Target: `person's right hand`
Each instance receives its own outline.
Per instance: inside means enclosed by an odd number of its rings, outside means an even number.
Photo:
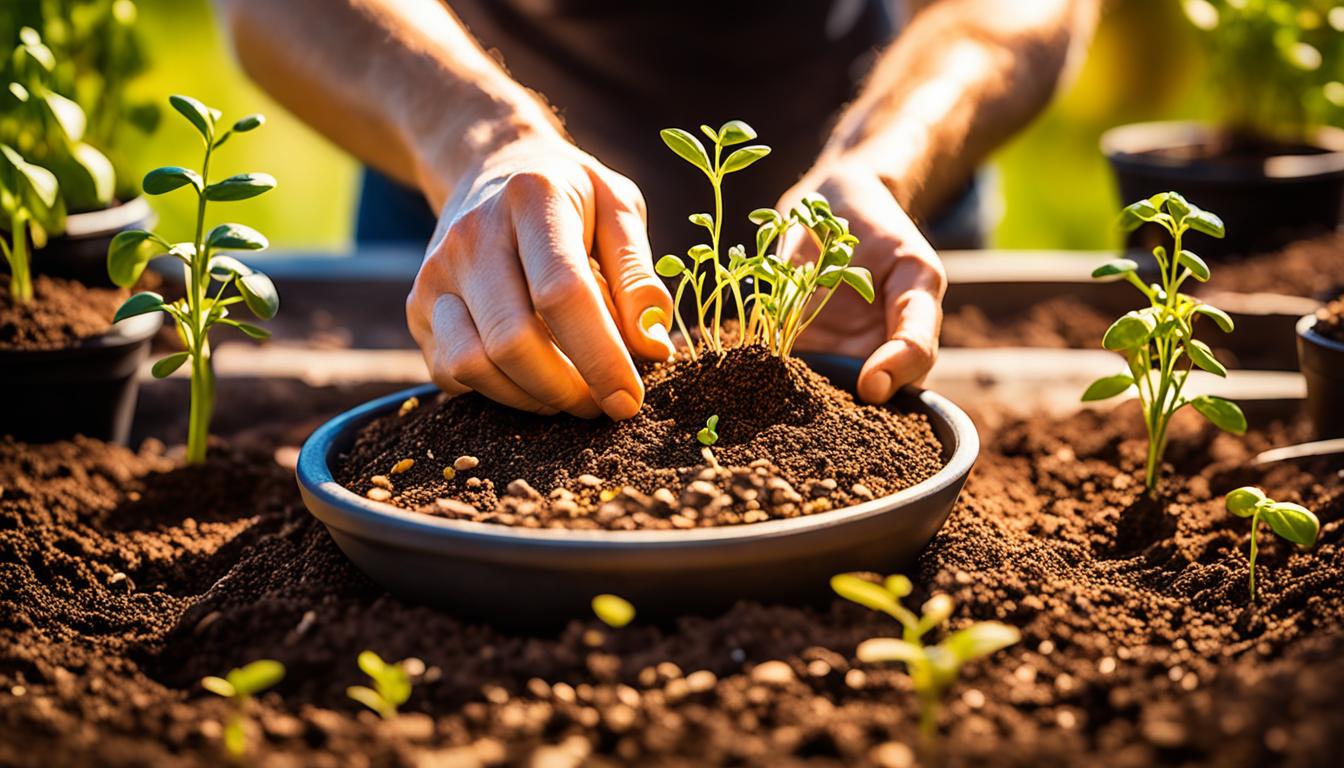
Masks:
[[[631,418],[641,406],[645,392],[630,353],[652,359],[667,359],[674,351],[666,329],[671,313],[671,297],[654,271],[647,236],[645,204],[638,188],[553,132],[522,138],[481,160],[473,179],[460,185],[444,209],[407,302],[408,323],[435,383],[451,395],[473,390],[508,406],[545,414],[564,411],[583,417]]]

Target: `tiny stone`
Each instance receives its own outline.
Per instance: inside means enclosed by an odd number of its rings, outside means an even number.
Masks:
[[[708,670],[699,670],[687,676],[686,681],[689,688],[692,693],[701,693],[712,689],[717,684],[717,678],[715,674]]]
[[[405,416],[420,405],[418,397],[413,396],[402,402],[398,414],[400,416]]]
[[[859,669],[850,669],[845,676],[845,683],[847,687],[856,690],[860,690],[865,687],[867,680],[866,673]]]
[[[397,462],[390,470],[390,474],[399,474],[409,470],[414,466],[415,462],[413,459],[406,458]]]
[[[479,465],[479,461],[476,457],[468,455],[464,455],[458,457],[453,464],[453,468],[458,471],[465,471],[473,469]]]
[[[592,488],[596,488],[602,486],[602,480],[591,474],[585,473],[578,476],[577,481],[582,485]]]
[[[1098,664],[1098,671],[1104,675],[1108,675],[1112,673],[1116,670],[1117,664],[1116,659],[1108,656],[1101,659]]]
[[[390,490],[392,486],[390,479],[386,476],[382,475],[376,475],[370,478],[370,483],[376,487],[382,488]]]
[[[900,742],[890,741],[878,745],[871,750],[870,757],[873,762],[881,768],[912,768],[915,764],[915,754],[910,747]]]
[[[442,474],[445,480],[453,480],[456,475],[456,470],[451,466],[445,466],[443,470]]]
[[[391,497],[391,492],[385,488],[381,487],[373,487],[366,494],[367,498],[376,501],[388,501]]]
[[[466,482],[467,487],[471,489],[477,489],[483,485],[483,481],[478,477],[472,477],[468,478]]]
[[[978,689],[973,688],[967,690],[962,697],[963,701],[972,709],[978,709],[983,707],[986,702],[986,698],[983,692]]]
[[[822,659],[817,659],[810,662],[807,667],[808,674],[813,677],[823,677],[827,675],[831,672],[831,665]]]
[[[470,505],[455,499],[447,498],[436,498],[435,503],[437,508],[442,511],[460,517],[474,518],[479,514],[477,509]]]
[[[1062,709],[1057,712],[1056,721],[1061,728],[1070,729],[1077,725],[1077,716],[1071,711],[1066,709]]]
[[[128,576],[122,572],[117,572],[110,577],[108,581],[109,585],[114,585],[126,580]]]
[[[797,679],[792,669],[786,662],[778,660],[770,660],[762,663],[754,667],[751,672],[751,679],[756,682],[772,685],[785,685]]]
[[[873,492],[865,485],[861,483],[856,483],[852,486],[851,491],[852,495],[862,499],[873,499]]]
[[[519,478],[510,482],[505,490],[511,496],[527,499],[532,498],[541,498],[540,494],[525,480]]]
[[[553,502],[551,508],[555,513],[567,516],[572,518],[578,516],[579,510],[579,506],[575,501],[567,499],[561,499]]]

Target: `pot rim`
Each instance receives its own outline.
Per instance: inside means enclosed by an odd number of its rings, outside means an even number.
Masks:
[[[156,312],[127,318],[110,326],[104,333],[79,340],[76,344],[63,347],[43,349],[26,349],[0,348],[0,361],[8,365],[17,365],[37,359],[50,360],[81,355],[92,350],[117,349],[136,345],[147,340],[157,333],[163,323],[163,313]]]
[[[67,214],[65,229],[58,237],[73,239],[80,239],[97,237],[115,233],[152,217],[154,212],[144,196],[138,196],[127,201],[102,209],[71,214]]]
[[[410,388],[367,402],[324,423],[303,443],[295,470],[300,488],[321,503],[309,505],[310,509],[326,507],[330,514],[321,521],[351,534],[426,552],[437,552],[436,538],[446,536],[486,548],[505,546],[537,550],[557,550],[587,548],[628,551],[633,550],[700,549],[708,545],[738,546],[745,542],[785,538],[817,532],[889,512],[963,482],[979,454],[979,436],[969,416],[947,398],[927,390],[908,390],[898,395],[920,401],[932,417],[945,421],[956,441],[943,467],[929,478],[909,488],[856,505],[800,517],[738,525],[676,530],[646,530],[624,531],[513,527],[499,524],[441,518],[365,498],[335,482],[328,460],[344,440],[372,419],[396,408],[410,396],[424,397],[439,392],[434,384]]]
[[[1329,349],[1340,354],[1344,354],[1344,342],[1335,341],[1315,331],[1314,326],[1317,319],[1313,312],[1300,317],[1296,325],[1296,330],[1299,336],[1313,344]]]
[[[1154,121],[1121,125],[1104,131],[1099,142],[1101,151],[1114,165],[1135,168],[1188,169],[1197,168],[1199,175],[1209,179],[1254,178],[1288,182],[1344,175],[1344,129],[1328,126],[1321,126],[1310,131],[1303,141],[1303,145],[1325,150],[1316,154],[1289,154],[1269,155],[1264,158],[1259,176],[1252,176],[1246,167],[1227,167],[1206,162],[1168,158],[1152,154],[1155,149],[1207,142],[1220,128],[1215,124],[1198,121]]]

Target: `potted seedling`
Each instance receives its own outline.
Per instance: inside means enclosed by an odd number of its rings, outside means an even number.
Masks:
[[[233,761],[241,763],[247,757],[249,736],[251,728],[251,708],[253,697],[283,681],[285,670],[284,665],[275,660],[263,659],[229,671],[225,677],[207,676],[200,681],[202,688],[229,701],[233,709],[223,727],[223,743],[226,753]]]
[[[1251,519],[1249,554],[1249,595],[1252,602],[1256,600],[1256,586],[1255,573],[1260,523],[1265,523],[1274,534],[1303,548],[1311,548],[1316,542],[1320,526],[1318,518],[1309,510],[1297,504],[1286,502],[1278,502],[1267,497],[1261,489],[1250,485],[1233,491],[1225,497],[1226,510],[1238,517]]]
[[[511,623],[548,624],[571,619],[617,579],[625,597],[656,615],[707,609],[740,599],[812,598],[828,576],[843,567],[891,568],[912,558],[943,522],[979,449],[973,427],[961,412],[931,392],[901,392],[888,407],[857,404],[852,395],[862,361],[837,356],[795,356],[796,342],[839,290],[874,300],[873,275],[853,262],[857,239],[821,195],[807,195],[788,214],[762,207],[746,215],[757,227],[752,249],[724,242],[722,223],[732,217],[726,192],[734,177],[770,154],[747,123],[731,120],[716,129],[662,131],[662,141],[708,181],[707,210],[689,217],[706,235],[683,256],[663,255],[655,269],[675,283],[675,324],[684,345],[672,359],[643,366],[644,406],[630,419],[618,422],[519,413],[471,393],[450,399],[427,387],[399,393],[342,415],[315,432],[302,450],[297,473],[305,501],[347,553],[376,579],[402,594]],[[812,259],[790,261],[781,246],[788,233],[813,241]]]
[[[1226,241],[1204,245],[1206,257],[1274,250],[1302,237],[1338,228],[1344,206],[1344,131],[1328,126],[1344,115],[1344,15],[1332,0],[1181,0],[1186,15],[1205,41],[1210,73],[1222,113],[1219,123],[1149,123],[1124,126],[1110,131],[1102,138],[1102,146],[1115,172],[1123,200],[1146,197],[1168,188],[1181,188],[1239,223],[1238,232]],[[1151,247],[1152,242],[1139,239],[1133,243]]]
[[[1344,295],[1324,305],[1315,313],[1302,317],[1297,323],[1297,347],[1300,369],[1305,379],[1307,388],[1306,406],[1317,436],[1324,439],[1344,437]]]
[[[9,89],[0,95],[0,134],[28,159],[53,171],[60,181],[61,197],[60,216],[51,228],[44,258],[36,265],[39,272],[76,279],[89,285],[111,287],[102,263],[109,241],[119,231],[148,224],[153,214],[133,184],[123,147],[131,134],[148,135],[157,123],[158,111],[154,104],[131,97],[126,87],[147,65],[136,26],[137,10],[134,0],[72,0],[61,3],[19,2],[12,16],[0,22],[0,38],[14,54],[0,66]]]
[[[151,260],[168,257],[181,262],[186,295],[170,303],[157,293],[147,291],[134,294],[117,311],[117,320],[153,313],[165,313],[175,322],[185,349],[162,358],[152,368],[154,377],[164,378],[190,361],[191,396],[186,458],[189,463],[204,463],[214,399],[214,375],[210,334],[218,325],[233,329],[257,341],[270,337],[266,329],[231,317],[231,308],[244,307],[257,318],[269,321],[278,311],[279,299],[271,279],[231,256],[227,252],[264,250],[269,243],[261,233],[242,224],[222,223],[206,231],[208,203],[246,200],[274,189],[276,179],[265,173],[242,173],[212,182],[210,171],[214,153],[234,135],[253,131],[265,122],[260,114],[241,118],[226,129],[220,124],[221,113],[188,96],[171,96],[169,105],[187,121],[202,139],[203,155],[200,172],[177,166],[158,167],[147,174],[142,185],[146,194],[157,195],[188,187],[197,199],[197,214],[193,240],[172,242],[148,230],[129,230],[115,235],[106,254],[107,272],[116,285],[129,288],[137,282]]]
[[[1212,395],[1188,393],[1185,386],[1195,367],[1218,376],[1226,376],[1226,369],[1207,344],[1194,336],[1196,321],[1205,317],[1226,333],[1233,332],[1234,324],[1225,311],[1180,291],[1187,280],[1208,281],[1211,271],[1202,258],[1187,248],[1187,235],[1195,231],[1218,239],[1224,235],[1224,224],[1217,215],[1202,209],[1175,192],[1164,192],[1128,205],[1121,214],[1121,228],[1128,233],[1146,224],[1155,224],[1170,236],[1170,251],[1165,244],[1154,247],[1153,254],[1158,266],[1159,282],[1147,284],[1138,276],[1138,264],[1130,259],[1115,259],[1095,269],[1094,279],[1124,278],[1142,294],[1148,306],[1126,313],[1108,328],[1101,342],[1104,348],[1124,355],[1127,371],[1098,379],[1088,387],[1081,398],[1086,402],[1108,399],[1134,389],[1138,395],[1148,439],[1144,481],[1151,495],[1157,492],[1170,422],[1176,412],[1189,405],[1219,428],[1240,435],[1248,427],[1242,410],[1232,401]]]

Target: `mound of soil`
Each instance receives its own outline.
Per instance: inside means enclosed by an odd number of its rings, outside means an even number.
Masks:
[[[859,404],[798,360],[773,357],[762,347],[749,347],[693,359],[685,355],[645,370],[646,404],[633,419],[617,422],[539,416],[508,409],[475,394],[411,404],[366,426],[336,470],[341,483],[357,492],[405,508],[448,517],[531,527],[602,528],[684,528],[747,523],[812,514],[899,491],[927,479],[941,468],[941,447],[925,416]],[[695,435],[711,415],[718,415],[718,440],[707,453]]]
[[[1344,294],[1317,310],[1316,321],[1312,327],[1315,332],[1337,342],[1344,343]]]
[[[1344,231],[1327,234],[1293,243],[1278,251],[1252,256],[1236,262],[1215,266],[1208,288],[1214,290],[1251,293],[1263,292],[1323,299],[1344,292]]]
[[[893,620],[839,600],[811,608],[743,603],[721,615],[612,630],[584,616],[559,633],[516,635],[389,597],[353,568],[300,504],[290,471],[271,461],[272,446],[216,446],[207,466],[185,469],[153,441],[137,452],[79,439],[47,447],[0,442],[0,765],[220,765],[220,734],[228,705],[200,689],[198,679],[261,657],[286,664],[286,680],[254,702],[250,763],[263,766],[706,765],[913,765],[918,713],[908,679],[899,666],[856,662],[857,643],[894,632]],[[993,618],[1022,628],[1023,642],[967,668],[949,692],[941,721],[948,766],[1335,765],[1344,747],[1344,462],[1339,457],[1265,466],[1250,465],[1253,452],[1304,436],[1302,425],[1228,437],[1186,413],[1174,423],[1162,503],[1149,501],[1141,489],[1142,428],[1136,408],[1112,412],[1008,423],[991,435],[959,504],[920,560],[912,605],[939,590],[957,600],[952,626]],[[1313,509],[1323,522],[1318,546],[1307,552],[1265,535],[1258,568],[1259,603],[1247,603],[1246,522],[1223,512],[1221,494],[1245,483]],[[363,682],[354,657],[366,647],[388,659],[417,658],[415,691],[397,719],[383,723],[344,696],[345,686]]]
[[[128,293],[124,290],[88,287],[76,281],[38,274],[33,277],[34,296],[32,301],[20,304],[14,301],[9,292],[10,275],[4,273],[0,278],[0,348],[36,350],[68,347],[84,339],[106,333],[117,309]]]

